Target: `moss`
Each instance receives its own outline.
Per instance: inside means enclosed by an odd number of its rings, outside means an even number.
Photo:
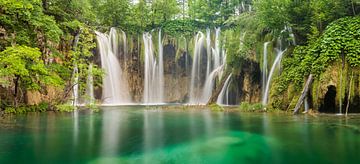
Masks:
[[[265,111],[264,106],[260,103],[251,104],[248,102],[242,102],[239,107],[240,110],[245,111]]]
[[[50,106],[49,103],[43,102],[42,102],[37,105],[24,105],[17,107],[9,107],[11,106],[5,107],[4,113],[7,114],[24,114],[30,112],[44,112],[50,110]]]
[[[223,107],[218,105],[219,104],[214,103],[212,104],[209,105],[209,106],[212,111],[224,111],[224,108]]]

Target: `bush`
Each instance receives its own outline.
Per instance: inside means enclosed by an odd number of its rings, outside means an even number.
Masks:
[[[248,102],[242,102],[239,107],[240,110],[251,111],[259,111],[264,109],[264,106],[260,103],[251,104]]]
[[[216,111],[223,111],[224,109],[224,108],[215,103],[214,103],[209,106],[211,110]]]
[[[61,105],[56,105],[55,108],[57,111],[64,112],[71,112],[75,110],[75,107],[73,105],[67,104],[59,104]]]

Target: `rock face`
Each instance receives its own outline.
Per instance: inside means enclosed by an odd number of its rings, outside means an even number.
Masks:
[[[316,82],[312,89],[313,91],[311,95],[313,102],[313,108],[317,109],[321,112],[332,113],[339,113],[341,108],[341,113],[345,113],[348,102],[349,91],[350,89],[350,97],[349,112],[360,112],[360,89],[359,85],[360,81],[359,76],[359,72],[357,71],[351,72],[348,65],[344,65],[342,70],[342,62],[336,62],[327,68],[325,72],[321,74],[320,78],[315,81]],[[351,83],[351,88],[349,87]]]
[[[45,93],[41,93],[38,91],[26,91],[25,98],[25,103],[29,105],[37,105],[41,103],[42,102],[52,102],[58,100],[60,100],[64,95],[60,93],[64,93],[62,89],[51,86],[47,86],[45,90]]]
[[[124,69],[124,71],[128,80],[130,95],[132,95],[132,100],[135,102],[140,102],[142,101],[143,89],[143,84],[144,68],[143,64],[140,59],[141,59],[141,43],[139,43],[139,38],[134,36],[131,40],[133,46],[128,54],[128,59],[127,57],[126,63],[127,63]]]
[[[261,100],[261,87],[260,72],[260,68],[259,63],[257,63],[253,61],[245,61],[245,62],[242,66],[241,72],[240,73],[236,78],[234,81],[238,83],[239,89],[239,96],[240,102],[259,103]]]
[[[164,93],[165,102],[172,103],[183,103],[187,101],[188,94],[190,83],[190,72],[188,66],[190,65],[188,60],[185,59],[191,59],[191,55],[190,57],[186,52],[180,52],[180,56],[177,60],[176,54],[177,50],[175,45],[171,43],[164,45],[164,80],[165,84]]]
[[[341,113],[345,113],[348,104],[349,94],[350,90],[350,96],[349,107],[348,109],[349,113],[356,113],[360,112],[360,72],[357,70],[353,70],[353,74],[349,66],[338,61],[331,63],[323,73],[314,78],[314,81],[311,87],[307,98],[308,102],[309,108],[324,113],[340,113],[341,108]],[[273,108],[283,109],[290,110],[294,109],[296,103],[300,96],[301,92],[302,86],[295,86],[294,84],[290,84],[284,92],[279,94],[271,93],[271,104]],[[274,86],[278,85],[276,79],[272,85]],[[304,77],[304,83],[308,80]],[[271,92],[275,92],[274,90]]]

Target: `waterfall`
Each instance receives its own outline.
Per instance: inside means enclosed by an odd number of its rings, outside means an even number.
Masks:
[[[123,30],[122,32],[122,36],[123,46],[123,53],[125,64],[126,62],[126,60],[127,56],[126,58],[127,54],[127,39],[126,34]]]
[[[241,4],[242,12],[245,12],[246,10],[244,1],[242,1]]]
[[[101,59],[101,65],[104,71],[105,71],[105,75],[103,79],[102,98],[104,104],[109,104],[113,105],[118,104],[127,104],[131,103],[131,100],[128,88],[128,84],[124,74],[121,68],[120,63],[117,57],[119,52],[118,37],[116,30],[113,28],[111,28],[109,35],[104,34],[96,31],[98,43]]]
[[[158,62],[157,61],[155,56],[154,55],[152,36],[150,33],[144,33],[143,36],[144,46],[145,58],[144,83],[144,89],[143,102],[146,104],[160,103],[164,103],[163,99],[164,87],[164,83],[163,56],[163,49],[161,37],[161,29],[159,32],[159,39]]]
[[[283,53],[287,50],[281,51],[282,50],[278,51],[277,57],[276,58],[273,64],[271,69],[267,80],[266,87],[264,94],[264,96],[262,102],[263,105],[267,105],[269,93],[270,85],[272,77],[277,65],[280,65],[281,57],[282,59]]]
[[[266,42],[264,43],[263,56],[263,60],[262,75],[262,98],[266,97],[265,96],[265,91],[267,79],[268,69],[268,64],[267,57],[268,49],[267,51],[269,43],[272,43],[270,42]]]
[[[224,65],[218,67],[213,71],[210,74],[206,79],[201,98],[199,102],[196,103],[200,104],[206,104],[209,100],[212,94],[213,86],[214,86],[215,78],[216,77],[223,71]]]
[[[93,83],[93,77],[92,72],[93,64],[91,64],[93,63],[89,64],[88,75],[87,80],[87,84],[86,95],[89,96],[85,99],[87,99],[86,104],[94,104],[95,102],[94,92]]]
[[[221,91],[219,95],[218,94],[217,103],[219,105],[229,105],[228,96],[229,92],[229,88],[232,75],[231,73],[227,78]],[[225,102],[224,100],[225,97]]]
[[[164,72],[163,55],[163,47],[162,40],[161,29],[159,30],[158,39],[158,50],[159,56],[158,54],[159,64],[159,91],[158,89],[159,95],[159,101],[162,102],[163,102],[164,98]]]
[[[220,28],[216,28],[215,31],[215,54],[213,54],[214,65],[213,67],[214,69],[219,67],[222,64],[220,50],[220,32],[221,32]]]
[[[72,105],[74,106],[78,106],[79,104],[79,83],[78,85],[79,81],[78,68],[76,64],[73,71],[74,81],[74,83],[72,89],[73,87],[73,92],[72,96],[73,98]]]
[[[212,50],[211,45],[211,32],[209,28],[207,28],[206,31],[206,40],[207,56],[207,70],[206,75],[207,77],[210,73],[211,65],[211,48]]]
[[[202,72],[201,71],[200,64],[201,66],[201,57],[202,49],[204,45],[204,37],[203,33],[199,32],[198,33],[195,38],[195,46],[193,54],[193,59],[191,77],[190,89],[189,98],[189,103],[193,104],[198,102],[198,99],[200,95],[198,93],[198,89],[200,86],[201,82],[201,78],[200,76]]]
[[[221,29],[216,27],[215,32],[215,40],[214,47],[211,47],[211,38],[210,31],[211,30],[207,29],[206,40],[207,55],[206,68],[206,75],[202,70],[201,64],[205,63],[201,61],[203,53],[201,51],[204,46],[204,41],[205,39],[203,33],[199,32],[195,39],[195,47],[194,51],[193,60],[190,91],[189,102],[191,104],[206,104],[210,98],[212,94],[213,89],[215,82],[215,77],[221,77],[222,73],[225,66],[225,52],[223,49],[221,52],[220,37]],[[202,82],[205,80],[205,83]]]

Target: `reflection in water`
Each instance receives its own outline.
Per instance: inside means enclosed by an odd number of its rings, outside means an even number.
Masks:
[[[150,153],[158,148],[162,147],[165,139],[163,135],[164,128],[163,119],[163,114],[162,110],[144,110],[143,115],[144,115],[143,136],[143,142],[144,140],[143,147],[143,151],[145,154]],[[151,163],[151,159],[147,156],[145,155],[143,163]]]
[[[151,163],[285,163],[337,163],[355,163],[360,160],[358,153],[360,145],[360,116],[350,116],[346,118],[338,116],[293,116],[259,113],[214,112],[207,110],[187,110],[183,111],[169,110],[159,110],[145,109],[141,107],[132,107],[122,108],[113,107],[104,109],[99,113],[76,112],[71,114],[57,113],[46,113],[11,117],[0,120],[0,163]]]
[[[101,149],[101,155],[104,156],[115,156],[117,153],[119,147],[121,146],[119,141],[121,140],[120,136],[121,130],[121,120],[126,120],[126,117],[124,117],[123,113],[119,112],[115,110],[110,109],[108,110],[103,112],[102,125]]]
[[[79,115],[78,110],[74,110],[73,113],[73,139],[74,143],[72,143],[76,146],[77,146],[78,140],[79,136],[78,138],[79,130],[79,117],[78,119]]]

